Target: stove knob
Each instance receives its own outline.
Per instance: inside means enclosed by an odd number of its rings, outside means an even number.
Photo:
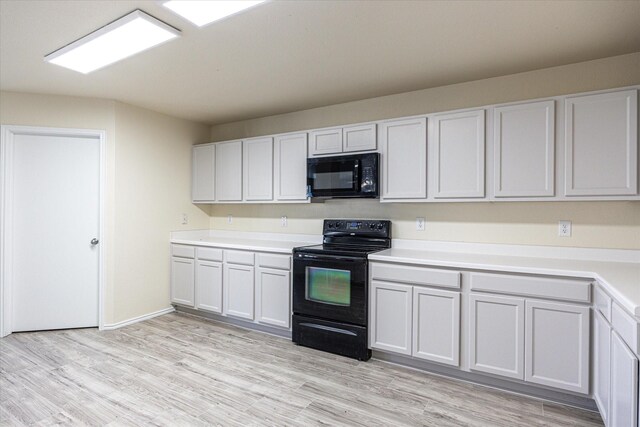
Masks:
[[[373,230],[373,228],[374,230],[376,226],[375,223],[370,223],[369,226],[369,228]]]
[[[336,228],[340,228],[342,225],[342,223],[340,222],[336,222],[335,225]]]
[[[334,228],[335,224],[334,226],[334,223],[328,222],[327,224],[327,228]]]
[[[380,230],[382,230],[384,228],[384,224],[382,223],[378,223],[377,225],[377,229]]]

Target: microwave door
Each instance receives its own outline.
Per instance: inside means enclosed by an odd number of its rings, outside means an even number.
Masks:
[[[328,159],[319,161],[310,169],[309,173],[310,183],[313,195],[322,197],[325,196],[347,196],[356,194],[359,190],[360,161],[356,159],[352,159],[343,161],[332,161]]]

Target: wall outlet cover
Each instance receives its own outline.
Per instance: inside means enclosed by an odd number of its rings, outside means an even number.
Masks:
[[[425,230],[425,226],[426,220],[424,217],[416,217],[416,230],[419,231],[423,231]]]
[[[571,236],[572,228],[572,224],[570,220],[560,220],[558,224],[558,236],[561,237],[569,237]]]

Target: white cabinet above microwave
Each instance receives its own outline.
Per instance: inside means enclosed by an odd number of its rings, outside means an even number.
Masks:
[[[366,151],[374,151],[377,147],[376,123],[367,123],[365,124],[358,124],[344,127],[328,128],[313,130],[309,132],[308,153],[310,157],[351,152]]]

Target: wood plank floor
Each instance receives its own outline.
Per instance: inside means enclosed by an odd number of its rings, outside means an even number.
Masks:
[[[293,345],[289,340],[186,315],[174,313],[112,331],[99,332],[95,329],[83,329],[13,334],[0,340],[0,421],[2,425],[181,426],[217,425],[230,426],[305,426],[328,425],[389,426],[602,426],[602,421],[597,414],[443,378],[378,361],[361,362]]]

